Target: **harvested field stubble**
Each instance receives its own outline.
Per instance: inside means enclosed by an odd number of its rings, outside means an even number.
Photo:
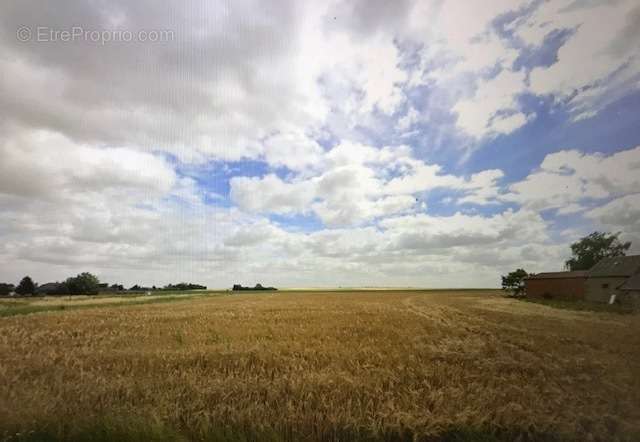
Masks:
[[[115,308],[111,306],[0,318],[0,436],[7,440],[71,439],[168,440],[475,440],[568,440],[640,440],[640,318],[636,315],[576,312],[502,298],[493,292],[351,292],[255,294],[195,298],[159,304],[146,304]]]

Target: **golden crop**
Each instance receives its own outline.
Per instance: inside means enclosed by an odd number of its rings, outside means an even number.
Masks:
[[[0,438],[7,440],[37,439],[42,433],[60,439],[78,439],[99,426],[125,438],[147,440],[154,436],[160,439],[257,440],[435,440],[446,437],[463,437],[455,440],[489,440],[480,437],[512,439],[640,440],[640,316],[568,311],[504,298],[494,292],[392,292],[323,292],[255,294],[195,298],[164,303],[58,311],[0,318]]]

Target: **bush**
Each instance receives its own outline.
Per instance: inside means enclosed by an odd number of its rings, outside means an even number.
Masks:
[[[75,277],[71,277],[66,280],[65,285],[70,295],[94,295],[99,293],[99,279],[94,275],[85,271]]]
[[[518,269],[511,272],[507,275],[502,277],[502,289],[506,290],[511,292],[513,296],[519,296],[524,294],[525,287],[524,283],[524,279],[530,276],[524,269]]]
[[[10,294],[14,289],[14,284],[0,283],[0,296],[6,296]]]
[[[15,292],[20,295],[31,295],[35,293],[35,285],[33,281],[29,276],[25,276],[20,282],[18,286],[16,287]]]

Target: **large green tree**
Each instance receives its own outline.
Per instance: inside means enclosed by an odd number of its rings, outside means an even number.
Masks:
[[[631,242],[622,243],[619,239],[620,232],[614,234],[601,232],[596,231],[574,243],[571,245],[572,257],[564,263],[566,268],[572,271],[579,270],[588,270],[601,260],[605,258],[620,256],[625,256],[626,252],[631,247]]]
[[[18,286],[16,287],[15,292],[20,295],[31,295],[35,293],[35,285],[33,281],[29,276],[25,276],[20,282]]]
[[[502,276],[502,289],[511,292],[515,296],[521,295],[524,291],[524,279],[530,275],[523,269],[518,269],[507,274]]]
[[[95,275],[85,272],[74,277],[70,277],[65,281],[65,285],[70,295],[91,295],[98,294],[99,288],[99,279]]]

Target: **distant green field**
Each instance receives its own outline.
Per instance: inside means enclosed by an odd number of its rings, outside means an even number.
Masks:
[[[583,301],[566,301],[550,299],[549,300],[545,299],[531,298],[532,299],[524,298],[521,301],[535,303],[556,308],[580,311],[602,312],[626,314],[630,314],[635,313],[637,309],[630,305],[624,305],[616,304],[610,305],[606,303],[599,303]]]
[[[189,292],[155,292],[151,295],[139,294],[80,296],[60,296],[32,297],[8,299],[7,298],[0,300],[0,317],[51,311],[58,311],[104,307],[123,307],[133,305],[182,301],[201,296],[220,296],[229,293],[218,291],[191,291]]]

